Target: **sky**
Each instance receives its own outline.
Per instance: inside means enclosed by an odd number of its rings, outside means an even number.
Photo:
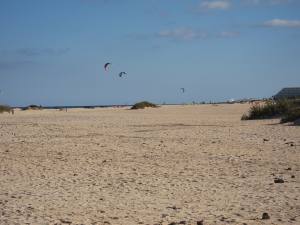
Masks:
[[[300,0],[25,0],[0,0],[0,104],[8,104],[14,106],[25,106],[32,104],[47,106],[132,104],[138,101],[146,100],[158,103],[180,103],[210,101],[222,101],[232,99],[269,97],[277,93],[282,87],[300,87]],[[112,63],[107,73],[102,66],[107,62]],[[123,70],[128,74],[121,78],[117,75]],[[186,92],[180,91],[183,86]]]

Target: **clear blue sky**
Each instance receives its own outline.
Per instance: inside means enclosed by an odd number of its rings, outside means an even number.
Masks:
[[[256,97],[269,97],[283,87],[300,86],[300,0],[294,0],[79,0],[0,0],[0,103],[15,105],[39,104],[44,105],[83,105],[106,104],[130,104],[140,100],[147,100],[159,103],[165,102],[178,103],[196,101],[219,101],[233,98]],[[113,63],[108,74],[102,69],[105,62]],[[125,71],[129,74],[122,79],[117,76],[120,71]],[[180,87],[185,87],[186,92],[182,95]]]

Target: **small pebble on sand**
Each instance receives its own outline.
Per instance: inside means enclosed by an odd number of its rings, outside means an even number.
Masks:
[[[274,183],[284,183],[284,180],[281,178],[275,178],[274,181]]]
[[[262,220],[266,220],[270,219],[270,217],[268,213],[263,213],[262,216]]]

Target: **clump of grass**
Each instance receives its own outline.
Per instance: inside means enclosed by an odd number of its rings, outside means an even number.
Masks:
[[[142,102],[137,103],[132,106],[131,109],[143,109],[147,107],[151,107],[154,108],[158,107],[157,105],[146,101],[142,101]]]
[[[281,119],[281,123],[293,122],[299,119],[300,119],[300,108],[294,108],[290,110],[285,114],[283,116]]]
[[[30,105],[26,107],[21,110],[41,110],[44,108],[40,105]]]
[[[12,112],[13,109],[9,106],[7,105],[0,105],[0,113],[8,112],[8,113]]]
[[[249,115],[245,113],[245,114],[242,115],[241,120],[250,120],[249,117]]]
[[[299,111],[300,102],[296,100],[282,100],[276,101],[272,100],[268,100],[262,103],[257,103],[251,106],[250,110],[249,110],[248,114],[244,114],[241,119],[244,120],[250,120],[265,119],[280,118],[284,119],[281,121],[294,121],[293,118],[298,116],[296,116]]]
[[[42,109],[42,106],[40,105],[29,105],[28,108],[31,109]]]
[[[261,103],[256,103],[252,105],[248,113],[249,114],[245,114],[242,116],[242,120],[248,120],[263,119],[267,119],[279,117],[285,113],[287,112],[290,107],[290,103],[287,101],[281,101],[275,102],[277,101],[268,100],[268,101]]]

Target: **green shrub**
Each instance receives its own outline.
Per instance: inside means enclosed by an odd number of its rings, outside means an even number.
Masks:
[[[44,108],[40,105],[36,105],[32,104],[33,105],[30,105],[24,108],[21,109],[23,110],[41,110]]]
[[[135,104],[130,108],[133,109],[143,109],[147,107],[158,107],[158,106],[152,103],[146,101],[142,101],[144,102],[140,102]]]
[[[0,113],[8,112],[8,113],[12,112],[13,109],[9,106],[7,105],[0,105]]]
[[[290,110],[286,113],[285,113],[281,119],[281,123],[293,122],[297,120],[298,119],[300,119],[300,108],[294,108]]]
[[[254,104],[250,109],[248,113],[249,114],[244,114],[241,119],[244,120],[267,119],[276,118],[282,117],[289,112],[296,108],[299,103],[300,102],[289,100],[281,100],[277,101],[269,100],[261,104]]]
[[[241,118],[241,120],[250,120],[249,117],[249,115],[245,114],[243,114]]]

